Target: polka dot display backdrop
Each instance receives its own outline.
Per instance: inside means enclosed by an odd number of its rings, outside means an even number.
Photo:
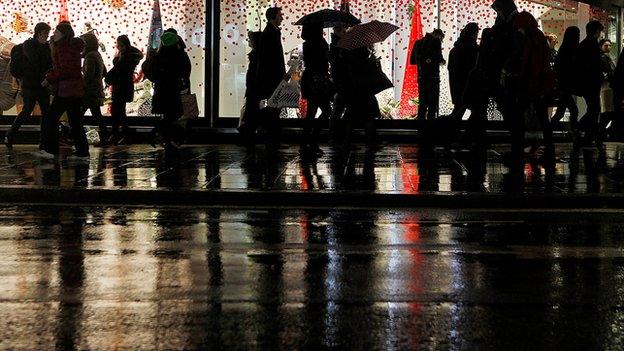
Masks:
[[[378,95],[383,114],[388,118],[412,118],[414,113],[413,109],[401,108],[401,100],[405,77],[407,58],[410,48],[411,23],[420,23],[423,34],[437,28],[442,29],[446,35],[443,44],[443,54],[446,59],[463,26],[471,22],[477,22],[481,28],[492,26],[497,15],[491,7],[492,0],[349,0],[350,12],[365,22],[376,19],[393,23],[401,28],[386,41],[376,45],[376,53],[382,60],[383,69],[394,82],[395,87]],[[248,47],[245,39],[247,30],[260,30],[265,26],[264,13],[269,6],[282,6],[285,18],[282,27],[283,42],[285,51],[297,50],[301,45],[300,28],[291,24],[303,15],[324,8],[340,8],[341,0],[220,0],[221,10],[221,23],[220,42],[221,48],[220,115],[224,117],[234,117],[239,115],[244,101],[245,77]],[[538,20],[543,32],[556,34],[561,39],[566,26],[577,25],[582,29],[589,18],[601,18],[608,21],[608,14],[601,10],[592,8],[588,5],[568,0],[543,0],[535,1],[521,0],[516,2],[520,11],[525,10],[531,12]],[[443,66],[441,70],[441,83],[440,114],[447,114],[452,110],[447,67]],[[413,21],[416,6],[420,13],[420,21]]]
[[[106,52],[101,52],[107,68],[111,68],[115,50],[115,42],[118,35],[127,34],[134,45],[142,51],[146,50],[153,4],[153,0],[66,0],[67,13],[77,35],[85,32],[85,23],[90,22],[97,31],[99,39],[104,45]],[[159,0],[164,29],[171,27],[176,29],[187,45],[187,50],[193,66],[192,79],[193,92],[197,94],[201,115],[204,110],[204,92],[205,86],[204,77],[206,12],[204,0]],[[32,30],[37,22],[47,22],[53,26],[58,23],[63,1],[53,0],[14,0],[12,1],[0,1],[0,34],[15,43],[19,43],[32,36]],[[20,32],[15,30],[16,13],[19,14],[19,20],[28,22],[27,29]],[[139,100],[129,106],[129,113],[134,114],[138,108]]]

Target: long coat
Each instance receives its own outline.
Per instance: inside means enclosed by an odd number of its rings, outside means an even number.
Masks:
[[[81,56],[84,46],[84,42],[78,38],[73,38],[69,40],[63,40],[55,45],[53,52],[53,70],[46,75],[46,79],[54,88],[56,96],[66,98],[81,98],[84,93],[84,83],[82,77]]]
[[[448,66],[449,76],[449,82],[452,101],[454,105],[461,105],[463,102],[463,96],[470,72],[475,68],[478,54],[478,48],[476,40],[466,37],[460,37],[455,43],[449,54]]]
[[[96,36],[92,34],[85,34],[82,37],[85,42],[83,71],[83,77],[85,85],[85,93],[83,97],[83,105],[87,107],[103,106],[104,97],[103,78],[106,73],[106,69],[101,55],[98,50],[99,48],[99,43]]]
[[[592,95],[596,95],[600,93],[603,77],[601,66],[601,51],[597,40],[592,38],[585,38],[579,45],[576,56],[575,64],[577,72],[576,76],[577,78],[576,84],[577,95],[581,96]]]
[[[129,47],[126,52],[117,57],[113,61],[113,66],[110,71],[106,74],[106,83],[112,86],[112,99],[115,100],[128,102],[132,102],[134,97],[134,72],[137,65],[143,57],[143,55],[136,47]]]
[[[269,98],[273,93],[282,80],[286,73],[286,69],[284,59],[284,54],[281,39],[281,33],[279,29],[273,25],[268,23],[261,35],[258,60],[258,79],[258,92],[261,99]]]
[[[183,51],[177,47],[174,46],[170,47],[162,47],[159,52],[148,58],[143,65],[143,71],[148,79],[154,83],[154,95],[152,101],[152,112],[156,114],[170,115],[179,117],[183,111],[180,93],[186,70],[185,59]]]
[[[410,58],[410,64],[418,66],[418,79],[439,79],[439,74],[440,64],[444,62],[442,52],[441,41],[433,36],[431,33],[427,33],[425,37],[415,42]]]

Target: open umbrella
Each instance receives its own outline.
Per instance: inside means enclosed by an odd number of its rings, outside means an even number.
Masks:
[[[370,22],[353,26],[347,31],[337,45],[338,47],[351,50],[372,45],[386,40],[392,33],[399,29],[399,27],[390,23],[375,20]]]
[[[316,24],[321,24],[324,28],[340,26],[344,25],[348,26],[352,26],[361,23],[359,19],[347,12],[330,9],[324,9],[306,15],[293,24],[295,25]]]

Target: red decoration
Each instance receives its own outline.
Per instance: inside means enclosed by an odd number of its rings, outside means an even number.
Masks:
[[[67,5],[67,0],[61,0],[60,7],[60,11],[59,22],[66,21],[70,21]]]
[[[410,65],[410,61],[411,51],[416,41],[423,37],[420,8],[420,0],[414,0],[414,9],[411,24],[411,28],[410,39],[408,45],[408,51],[406,60],[405,73],[402,90],[399,112],[400,116],[411,116],[417,113],[417,107],[409,101],[419,96],[418,95],[417,70],[417,65]]]

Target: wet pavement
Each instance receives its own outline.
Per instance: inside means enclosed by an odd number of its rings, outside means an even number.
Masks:
[[[230,210],[177,207],[138,207],[2,206],[0,216],[0,349],[48,350],[53,349],[314,349],[482,349],[486,350],[539,349],[619,350],[624,341],[624,214],[620,211],[534,211],[424,210],[374,211],[308,210]]]
[[[508,146],[496,145],[482,152],[437,149],[429,151],[414,145],[386,145],[372,153],[361,147],[342,153],[330,147],[323,147],[324,155],[317,157],[301,157],[297,147],[288,147],[281,150],[278,155],[267,155],[262,148],[253,153],[247,153],[244,148],[231,145],[221,145],[186,147],[177,157],[165,157],[163,150],[141,145],[102,149],[92,148],[90,162],[76,162],[63,157],[53,161],[33,159],[32,152],[36,150],[34,146],[18,146],[12,151],[4,151],[0,156],[0,186],[52,187],[85,189],[220,190],[255,190],[313,192],[371,192],[389,194],[455,193],[459,192],[502,193],[509,191],[505,181],[509,169],[504,163],[504,153],[508,151]],[[525,169],[525,183],[522,191],[526,193],[574,194],[597,193],[624,193],[624,144],[609,143],[604,154],[589,150],[573,150],[569,144],[557,144],[557,161],[554,172],[547,172],[537,159],[527,163]]]

